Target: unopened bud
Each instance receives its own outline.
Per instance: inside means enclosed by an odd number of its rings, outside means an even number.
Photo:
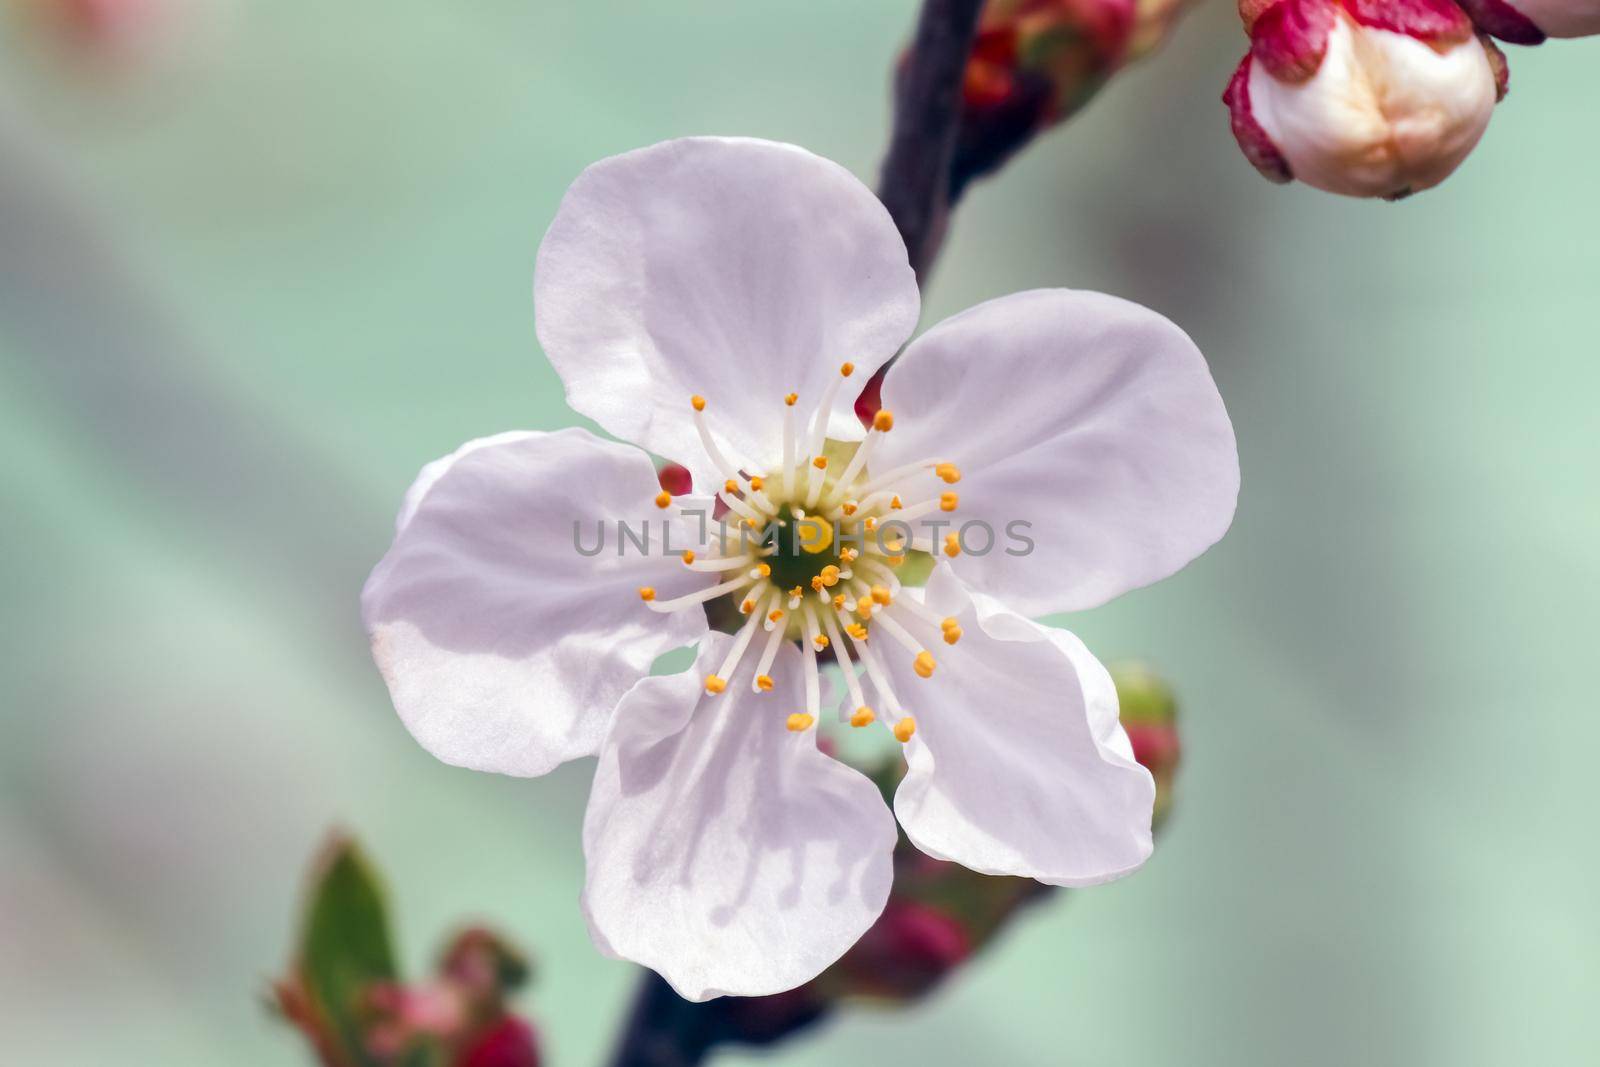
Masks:
[[[1510,43],[1529,45],[1539,44],[1548,37],[1573,38],[1600,34],[1600,0],[1460,0],[1461,5],[1481,30]]]
[[[658,471],[658,481],[663,491],[673,496],[687,495],[692,490],[692,476],[688,469],[679,464],[670,461],[662,464]]]
[[[1158,825],[1170,811],[1174,782],[1181,756],[1181,748],[1177,725],[1177,701],[1169,685],[1149,667],[1134,661],[1108,665],[1118,693],[1121,721],[1131,743],[1135,759],[1151,773],[1157,788],[1154,819]]]
[[[1397,199],[1436,185],[1454,171],[1481,138],[1504,84],[1504,63],[1487,40],[1478,37],[1471,21],[1451,0],[1410,0],[1402,5],[1369,0],[1241,0],[1241,11],[1252,45],[1224,95],[1236,138],[1249,161],[1274,182],[1298,179],[1323,190],[1344,195]]]

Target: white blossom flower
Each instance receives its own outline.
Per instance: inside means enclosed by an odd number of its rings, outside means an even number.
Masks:
[[[587,921],[601,949],[655,968],[686,998],[781,992],[814,977],[872,925],[888,894],[896,824],[870,780],[817,747],[827,657],[836,661],[848,697],[839,718],[901,740],[909,770],[893,802],[901,827],[921,849],[979,870],[1076,887],[1131,872],[1150,854],[1151,777],[1133,760],[1108,673],[1074,636],[1029,617],[1090,607],[1175,572],[1222,536],[1233,516],[1239,476],[1232,428],[1202,356],[1182,331],[1149,310],[1097,293],[1040,289],[990,301],[934,327],[909,346],[882,386],[885,407],[866,431],[850,411],[855,391],[902,347],[918,319],[919,295],[902,241],[877,198],[844,169],[795,147],[753,140],[696,138],[663,143],[593,164],[571,187],[539,251],[535,288],[536,331],[574,409],[639,449],[574,429],[487,437],[425,468],[402,507],[394,543],[367,583],[362,603],[375,657],[407,728],[440,760],[470,768],[535,776],[577,756],[599,755],[584,831]],[[651,517],[673,540],[586,554],[598,524]],[[661,493],[644,449],[686,465],[715,498]],[[698,661],[688,673],[648,676],[659,654],[698,640]],[[727,509],[727,530],[695,519],[715,506]]]
[[[1504,85],[1505,65],[1491,43],[1475,36],[1472,21],[1450,0],[1413,0],[1393,5],[1367,0],[1277,0],[1262,8],[1258,0],[1246,0],[1244,11],[1253,45],[1225,94],[1236,138],[1249,160],[1274,181],[1298,179],[1325,191],[1351,196],[1398,198],[1436,186],[1454,171],[1481,139]]]

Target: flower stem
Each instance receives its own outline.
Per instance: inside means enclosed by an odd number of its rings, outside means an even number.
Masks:
[[[896,79],[893,131],[880,174],[879,195],[904,239],[913,269],[923,284],[945,236],[950,206],[950,176],[961,110],[962,77],[974,38],[983,0],[924,0],[910,49]]]

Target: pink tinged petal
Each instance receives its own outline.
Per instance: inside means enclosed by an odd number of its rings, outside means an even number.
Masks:
[[[707,629],[702,612],[659,614],[643,606],[638,589],[651,585],[663,600],[713,583],[714,577],[687,571],[676,556],[662,554],[663,523],[672,523],[672,548],[696,545],[697,526],[655,508],[656,472],[644,452],[572,429],[553,433],[510,433],[475,441],[424,469],[405,501],[394,543],[366,583],[361,602],[374,656],[402,720],[423,747],[445,762],[475,769],[532,777],[597,750],[614,705],[661,653],[693,642]],[[651,552],[646,556],[629,543],[619,556],[618,520],[638,531],[649,522]]]
[[[1029,621],[987,597],[968,593],[947,565],[940,565],[926,588],[927,602],[937,615],[956,617],[964,632],[958,645],[937,645],[938,669],[931,679],[918,678],[906,656],[887,656],[896,693],[918,723],[906,748],[909,770],[895,797],[895,811],[909,838],[925,852],[987,874],[1028,876],[1053,885],[1084,886],[1112,880],[1138,868],[1152,853],[1151,822],[1156,789],[1149,772],[1135,761],[1132,746],[1118,719],[1117,692],[1107,671],[1072,633]]]
[[[1423,42],[1439,46],[1460,43],[1475,36],[1472,21],[1454,0],[1343,0],[1344,7],[1358,24],[1403,34]]]
[[[1254,56],[1247,53],[1236,70],[1222,98],[1229,110],[1231,129],[1240,148],[1247,159],[1265,178],[1276,183],[1287,183],[1293,176],[1287,163],[1252,113],[1249,92],[1249,78]]]
[[[1265,71],[1280,80],[1298,82],[1306,80],[1316,73],[1327,50],[1329,37],[1335,22],[1338,9],[1333,0],[1281,0],[1260,14],[1251,28],[1252,54]]]
[[[566,385],[568,403],[615,435],[689,466],[698,484],[719,484],[724,477],[709,465],[690,419],[689,397],[704,396],[708,423],[733,461],[770,462],[781,450],[782,399],[798,391],[803,409],[816,404],[843,362],[854,362],[860,384],[897,351],[914,327],[921,304],[905,248],[888,214],[871,191],[844,168],[794,146],[750,139],[686,138],[616,156],[592,165],[572,184],[540,248],[535,281],[535,309],[539,341]],[[838,390],[829,425],[832,437],[858,440],[863,433],[850,408],[857,388]]]
[[[982,520],[994,531],[994,547],[981,555],[983,531],[977,526],[954,566],[964,579],[1028,615],[1085,609],[1176,572],[1218,540],[1232,522],[1240,475],[1232,427],[1203,357],[1185,334],[1167,319],[1138,305],[1102,294],[1068,290],[1035,290],[991,300],[937,325],[912,344],[884,381],[884,404],[897,418],[876,459],[886,469],[925,458],[947,459],[960,467],[959,508],[947,517],[956,525]],[[1020,534],[1034,541],[1031,551],[1007,531],[1013,522],[1030,524]]]
[[[772,672],[774,691],[752,694],[748,661],[718,696],[707,696],[700,680],[719,665],[731,638],[714,634],[703,644],[697,667],[685,674],[644,679],[623,700],[598,764],[584,829],[587,875],[583,901],[592,936],[603,952],[656,969],[685,999],[699,1001],[722,995],[770,995],[799,986],[840,957],[874,922],[889,897],[895,822],[869,779],[818,751],[815,729],[797,733],[786,730],[785,717],[802,707],[801,657],[792,646],[784,646]]]

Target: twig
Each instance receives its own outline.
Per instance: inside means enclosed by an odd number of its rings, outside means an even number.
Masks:
[[[974,37],[983,0],[925,0],[907,58],[897,77],[893,131],[880,176],[879,195],[901,233],[919,282],[923,282],[938,252],[948,223],[951,166],[960,117],[962,77]]]

